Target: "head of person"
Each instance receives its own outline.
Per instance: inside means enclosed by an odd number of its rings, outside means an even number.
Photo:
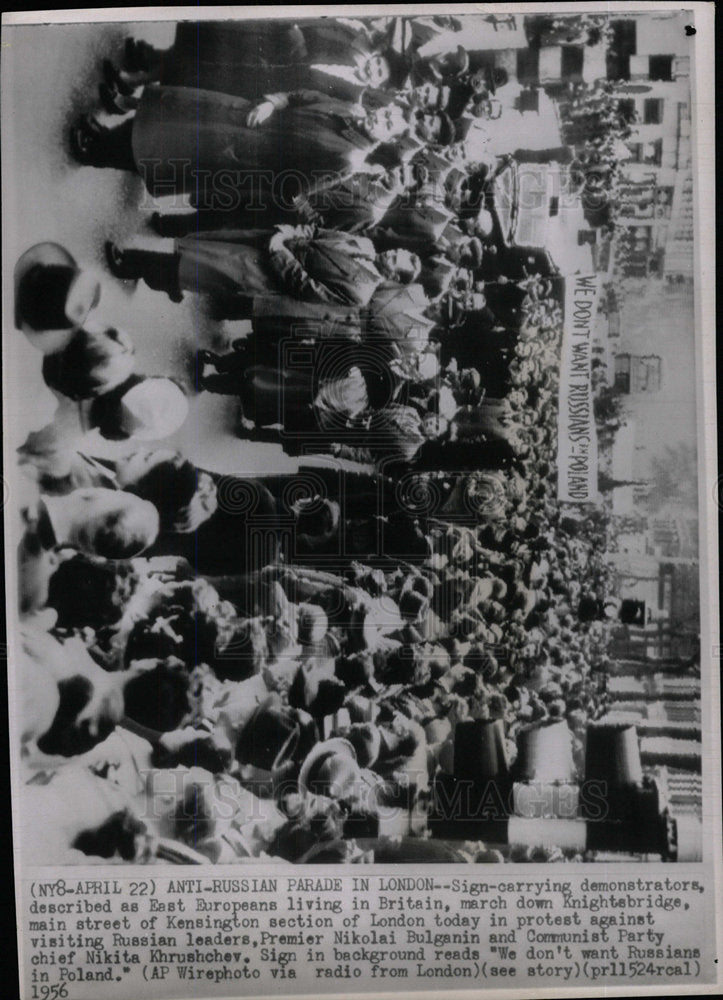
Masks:
[[[440,146],[447,146],[454,142],[456,135],[454,124],[449,116],[445,112],[422,109],[416,112],[414,130],[417,137],[425,142]]]
[[[454,248],[458,261],[461,266],[475,270],[481,266],[483,257],[483,248],[480,239],[476,237],[464,237],[458,241]]]
[[[185,533],[193,531],[213,514],[217,507],[216,486],[208,473],[196,469],[194,465],[176,451],[140,449],[119,460],[116,466],[116,477],[121,488],[153,503],[159,513],[160,531]]]
[[[487,241],[493,236],[495,227],[493,215],[486,208],[481,208],[477,213],[473,220],[472,224],[473,232],[482,240]],[[485,252],[496,254],[498,249],[493,246],[488,246]]]
[[[471,271],[459,264],[451,282],[450,291],[454,294],[463,298],[469,292],[473,290],[474,282],[474,277]]]
[[[401,195],[413,182],[413,178],[409,169],[404,164],[397,164],[388,168],[379,180],[379,182],[390,195]],[[384,197],[384,203],[387,204],[387,197]]]
[[[366,118],[366,128],[372,139],[384,143],[390,142],[395,138],[402,135],[408,131],[409,125],[402,108],[395,104],[390,104],[367,111]]]
[[[67,496],[45,498],[45,502],[58,544],[69,546],[87,554],[114,560],[128,559],[139,555],[154,543],[160,526],[158,512],[152,503],[125,491],[100,488],[88,488],[74,491]]]
[[[388,279],[403,284],[409,284],[415,281],[421,270],[421,262],[417,255],[405,249],[397,248],[383,251],[376,256],[376,265],[379,271]]]
[[[94,399],[90,412],[90,423],[108,440],[125,440],[132,438],[141,441],[155,441],[168,437],[178,430],[187,417],[189,406],[186,394],[179,384],[169,377],[132,375],[113,390]]]
[[[116,563],[79,553],[61,562],[49,581],[47,605],[57,610],[57,627],[72,629],[90,626],[96,629],[116,623],[121,617],[126,604],[138,582],[138,576],[130,563]]]
[[[440,371],[440,364],[438,350],[438,345],[434,342],[429,342],[424,345],[424,348],[416,353],[414,357],[414,373],[417,378],[424,382],[434,380],[438,378]]]
[[[445,204],[453,212],[467,218],[479,211],[484,199],[484,184],[486,173],[482,170],[471,172],[465,169],[456,168],[449,172],[445,181]]]
[[[341,802],[352,800],[359,794],[361,781],[360,770],[354,747],[348,740],[336,737],[317,744],[304,760],[299,775],[299,788],[306,797],[310,794],[321,795]]]
[[[363,83],[372,88],[381,88],[390,81],[392,70],[389,60],[386,56],[376,52],[368,54],[360,60],[357,70],[358,74]]]
[[[455,51],[448,51],[432,57],[429,63],[429,68],[432,72],[432,75],[439,79],[447,79],[459,77],[468,72],[470,63],[468,54],[462,45],[458,45]]]
[[[475,368],[465,368],[460,373],[460,386],[463,391],[472,394],[478,392],[481,386],[481,377],[479,371]]]
[[[135,349],[129,337],[116,329],[87,326],[75,331],[67,344],[62,350],[45,355],[42,368],[43,378],[49,388],[73,400],[89,399],[110,391],[125,382],[132,373],[135,363]]]
[[[189,710],[188,677],[182,663],[172,658],[168,658],[151,669],[130,670],[123,690],[125,714],[138,724],[166,733],[177,728]]]
[[[409,100],[411,105],[416,108],[426,110],[430,110],[443,109],[449,97],[449,89],[445,88],[433,81],[427,81],[415,87],[409,93]]]
[[[460,296],[460,300],[465,311],[468,312],[480,311],[485,308],[487,300],[483,292],[471,290],[467,290]]]
[[[433,440],[443,437],[447,432],[449,428],[449,420],[443,415],[432,412],[429,412],[424,415],[422,422],[422,431],[426,439]]]
[[[457,265],[452,262],[445,257],[440,256],[425,261],[425,266],[420,275],[420,280],[429,299],[434,301],[439,299],[447,293],[457,270]]]
[[[340,505],[335,501],[318,497],[302,499],[294,505],[296,536],[297,546],[304,552],[313,551],[321,547],[336,536],[339,528],[340,516]]]
[[[62,349],[68,342],[74,330],[84,325],[89,314],[98,303],[101,293],[100,281],[90,273],[80,269],[71,254],[57,243],[45,242],[30,247],[17,261],[14,277],[15,289],[15,326],[24,332],[32,344],[44,353],[52,353]]]

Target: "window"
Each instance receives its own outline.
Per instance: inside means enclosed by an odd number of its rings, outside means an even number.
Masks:
[[[657,392],[661,387],[661,358],[657,356],[636,356],[632,358],[631,389],[632,393]]]
[[[629,354],[619,354],[615,359],[615,366],[614,389],[618,392],[630,394],[630,370],[631,358]]]
[[[662,162],[662,147],[663,149],[662,137],[652,142],[644,144],[643,153],[643,162],[652,165],[660,166]]]
[[[563,45],[561,48],[561,76],[563,80],[578,82],[582,81],[584,57],[584,51],[582,46],[572,45]]]
[[[539,50],[528,48],[518,48],[516,56],[518,81],[522,86],[539,83]]]
[[[661,124],[663,120],[664,100],[659,98],[649,98],[644,100],[644,113],[643,120],[644,124]]]
[[[521,113],[530,112],[539,113],[539,91],[535,89],[527,89],[522,91],[519,98],[518,109]]]
[[[619,81],[626,81],[630,80],[630,56],[608,51],[606,58],[606,75],[608,80]]]
[[[618,113],[623,120],[627,122],[633,122],[636,117],[636,111],[635,100],[626,98],[618,100]]]
[[[649,79],[652,81],[672,81],[673,60],[673,56],[649,56]]]
[[[636,37],[637,33],[635,20],[619,19],[610,21],[610,26],[612,30],[612,38],[611,47],[617,52],[627,55],[636,54]]]
[[[615,359],[615,378],[614,387],[618,392],[627,393],[657,392],[661,386],[661,358],[657,356],[632,356],[626,353],[617,355]]]

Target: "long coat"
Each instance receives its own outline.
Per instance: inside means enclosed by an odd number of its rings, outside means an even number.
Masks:
[[[302,300],[342,306],[364,306],[368,301],[383,278],[374,266],[375,248],[369,239],[337,231],[308,229],[305,236],[295,236],[286,244],[290,257],[278,270],[272,265],[268,247],[274,231],[252,230],[224,230],[187,237],[177,241],[176,248],[180,256],[179,277],[182,288],[223,298],[239,296],[249,298],[275,296],[286,291]]]
[[[386,279],[377,285],[366,307],[345,306],[328,303],[303,302],[287,295],[254,298],[252,323],[255,335],[274,348],[282,340],[292,337],[311,342],[327,339],[371,342],[377,348],[392,340],[412,350],[421,341],[425,340],[433,324],[422,315],[423,311],[429,304],[422,286],[417,284],[402,285]]]
[[[288,95],[290,104],[253,129],[245,124],[254,102],[226,94],[181,87],[146,86],[133,122],[131,143],[136,168],[151,195],[190,194],[193,206],[227,212],[243,208],[265,193],[290,201],[297,194],[307,192],[322,174],[349,172],[353,155],[359,164],[372,154],[377,145],[364,131],[355,106],[314,91],[299,91]]]
[[[280,342],[292,338],[311,343],[326,339],[339,340],[346,339],[358,343],[361,339],[361,322],[359,307],[301,301],[291,296],[281,294],[276,296],[254,298],[252,309],[252,327],[256,340],[263,343],[277,358]]]
[[[421,314],[430,304],[422,286],[417,283],[402,285],[388,279],[377,286],[367,308],[367,329],[370,334],[386,335],[398,339],[404,339],[410,336],[426,341],[429,330],[434,324]]]
[[[354,56],[364,57],[371,49],[366,33],[357,26],[330,19],[311,21],[270,20],[189,22],[179,24],[173,48],[163,60],[160,81],[163,85],[192,87],[231,94],[257,102],[266,94],[301,89],[312,89],[347,100],[357,100],[363,89],[363,82],[332,73],[335,66],[354,67]],[[318,67],[328,67],[332,72],[325,72]]]
[[[212,474],[217,490],[217,510],[192,533],[162,533],[151,548],[144,553],[145,557],[170,555],[184,557],[198,574],[210,576],[253,574],[274,559],[278,551],[278,521],[276,504],[271,494],[258,480]]]

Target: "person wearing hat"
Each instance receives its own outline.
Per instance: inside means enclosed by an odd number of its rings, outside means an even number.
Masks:
[[[440,85],[436,81],[429,80],[415,86],[411,86],[401,92],[399,96],[411,108],[435,111],[446,111],[450,94],[449,87]]]
[[[484,254],[482,242],[477,236],[461,235],[446,251],[447,256],[460,267],[475,272],[481,265]]]
[[[383,469],[386,475],[394,476],[414,462],[418,451],[427,439],[420,415],[414,407],[394,402],[376,411],[359,423],[349,436],[358,443],[352,444],[336,441],[331,447],[331,453],[336,456],[365,464],[373,464],[379,469]]]
[[[325,717],[332,716],[341,709],[347,692],[344,683],[334,675],[334,658],[327,655],[331,648],[339,649],[329,636],[329,643],[319,654],[308,656],[308,647],[303,651],[307,656],[295,673],[288,692],[289,704],[308,713],[316,722],[321,731]]]
[[[458,45],[456,50],[437,54],[417,62],[415,67],[417,79],[431,79],[437,82],[451,83],[468,72],[469,68],[469,56],[463,45]]]
[[[412,179],[402,165],[391,165],[379,174],[353,170],[322,177],[314,182],[308,189],[289,201],[277,197],[264,206],[264,223],[267,227],[277,224],[317,224],[326,229],[341,230],[350,233],[366,233],[378,223],[392,202],[403,193]],[[195,233],[227,228],[252,229],[259,223],[258,205],[251,204],[245,208],[240,207],[231,214],[227,211],[186,211],[164,214],[153,212],[149,221],[151,226],[160,236],[177,238]]]
[[[61,561],[49,581],[47,606],[57,612],[57,628],[72,630],[90,627],[97,630],[117,624],[123,615],[125,607],[139,588],[143,579],[131,562],[111,562],[101,558],[78,552]]]
[[[132,373],[135,366],[135,348],[129,337],[121,331],[113,328],[100,329],[87,325],[83,328],[75,330],[63,348],[52,353],[45,353],[42,368],[43,379],[52,391],[75,401],[91,399],[110,391],[123,383]]]
[[[44,242],[35,245],[21,255],[16,264],[14,274],[15,302],[15,326],[25,334],[33,345],[46,354],[57,352],[66,346],[77,329],[83,326],[100,299],[101,287],[99,280],[80,268],[70,253],[57,243]]]
[[[86,488],[62,497],[43,497],[32,520],[40,539],[57,547],[70,547],[86,553],[112,559],[126,559],[138,555],[149,548],[154,542],[159,530],[159,516],[154,506],[149,502],[124,491],[99,488]]]
[[[116,464],[116,477],[120,487],[154,504],[160,515],[160,533],[146,556],[176,556],[185,559],[197,575],[247,577],[275,558],[278,548],[279,521],[276,502],[268,489],[257,480],[206,472],[196,467],[177,452],[138,450]],[[254,537],[263,544],[254,545]]]
[[[283,805],[289,820],[277,831],[267,851],[272,856],[296,863],[314,862],[342,862],[347,860],[347,849],[353,845],[343,839],[346,816],[340,805],[334,800],[319,796],[289,796]]]
[[[442,304],[458,271],[458,266],[443,255],[438,255],[425,260],[420,277],[420,281],[433,307]],[[427,314],[436,319],[437,310],[428,309]]]
[[[420,470],[461,470],[476,471],[490,469],[501,469],[509,467],[515,457],[514,436],[510,428],[500,428],[495,419],[489,420],[481,414],[468,422],[458,414],[450,428],[450,433],[440,438],[426,440],[415,456],[414,467]]]
[[[398,89],[408,72],[406,60],[384,44],[385,40],[369,30],[363,22],[325,18],[298,24],[286,19],[274,20],[181,22],[177,27],[173,46],[164,52],[144,50],[144,60],[150,69],[140,73],[117,72],[110,65],[100,91],[108,111],[115,113],[129,110],[135,105],[116,99],[135,86],[156,80],[165,85],[199,88],[254,99],[259,95],[291,90],[315,90],[343,100],[357,100],[366,89]]]
[[[470,63],[476,64],[473,72],[471,64],[467,71],[450,82],[448,103],[445,109],[452,119],[456,121],[472,106],[496,94],[497,88],[505,85],[508,80],[508,72],[502,67],[496,67],[488,61],[481,66],[473,53]]]
[[[141,441],[154,441],[168,437],[180,428],[188,415],[188,401],[185,391],[172,379],[160,376],[132,375],[112,390],[92,399],[89,407],[82,417],[86,430],[97,429],[101,436],[109,440],[125,440],[132,438]]]
[[[321,795],[341,801],[347,801],[357,795],[361,778],[360,771],[354,747],[349,740],[337,737],[316,744],[303,761],[299,774],[299,787],[302,793]]]
[[[329,359],[326,378],[319,372],[319,365],[324,363],[323,353],[314,370],[299,370],[251,364],[246,367],[239,366],[237,371],[220,374],[202,375],[199,386],[203,390],[230,394],[239,396],[243,416],[239,436],[247,435],[255,440],[280,440],[288,451],[293,452],[310,443],[324,450],[339,434],[345,434],[348,422],[358,417],[368,409],[370,403],[365,376],[348,352],[348,345],[344,342],[342,351]],[[323,346],[328,347],[333,342],[325,341]]]
[[[386,367],[384,371],[385,377],[380,380],[388,394],[384,400],[377,399],[371,379],[367,379],[372,398],[372,405],[378,406],[390,400],[398,380],[394,377],[391,364],[396,359],[409,360],[424,349],[435,323],[425,315],[430,304],[421,284],[416,282],[403,284],[397,281],[386,280],[378,286],[368,306],[362,313],[363,325],[361,335],[362,344],[383,356]]]
[[[454,224],[454,214],[443,205],[430,199],[414,198],[403,198],[392,205],[371,234],[379,247],[403,247],[421,256],[442,252],[462,236]]]
[[[75,405],[68,400],[61,404],[52,423],[38,431],[31,432],[23,446],[18,450],[23,463],[35,466],[39,474],[54,479],[62,479],[80,472],[79,484],[86,480],[93,482],[98,474],[104,480],[103,485],[109,485],[102,469],[88,467],[88,461],[83,461],[84,469],[80,469],[77,460],[84,447],[83,438],[86,433],[96,431],[106,440],[121,441],[132,439],[139,441],[155,441],[169,436],[179,429],[188,414],[188,398],[180,385],[170,378],[132,374],[115,388],[89,399],[78,401]]]
[[[429,782],[427,739],[423,726],[418,722],[406,717],[400,713],[395,713],[389,723],[379,725],[380,749],[372,769],[385,779],[385,786],[379,798],[386,806],[397,805],[411,811],[428,790]]]
[[[18,549],[18,572],[21,614],[29,614],[46,606],[49,582],[58,565],[58,551],[62,548],[74,548],[81,552],[110,559],[127,559],[138,555],[151,546],[157,537],[159,525],[158,513],[152,504],[126,492],[101,488],[78,489],[66,496],[29,498],[21,513],[24,530]]]
[[[61,640],[41,628],[26,623],[20,629],[20,650],[21,662],[18,677],[27,711],[23,713],[21,739],[25,758],[31,750],[40,751],[47,763],[49,758],[72,758],[85,753],[98,743],[106,739],[123,717],[125,676],[103,670],[92,658],[82,641],[75,636]]]
[[[404,250],[393,248],[378,252],[370,239],[347,233],[307,226],[282,225],[273,230],[227,230],[196,234],[178,240],[173,255],[135,249],[122,250],[112,243],[105,244],[109,268],[116,277],[126,280],[142,279],[152,288],[164,291],[176,301],[183,290],[210,295],[217,318],[251,318],[254,299],[285,294],[305,301],[344,306],[365,306],[382,280],[387,279],[407,283],[415,280],[420,268],[418,258]]]
[[[230,218],[249,201],[249,182],[259,189],[251,192],[262,208],[281,195],[273,186],[281,174],[285,179],[283,195],[289,200],[308,191],[320,176],[375,170],[376,149],[411,130],[400,107],[392,104],[372,110],[310,90],[268,95],[273,98],[256,105],[242,97],[183,87],[151,86],[145,88],[135,115],[111,130],[87,115],[71,128],[71,144],[74,156],[82,164],[128,170],[141,176],[150,194],[189,194],[193,208],[227,210]],[[206,123],[201,134],[197,131],[200,119]]]
[[[210,474],[196,468],[179,453],[167,450],[140,448],[120,458],[115,464],[115,478],[119,487],[152,502],[159,512],[161,532],[173,532],[180,533],[194,531],[199,524],[213,514],[218,505],[216,485]]]
[[[360,765],[355,748],[351,741],[342,737],[334,737],[318,743],[305,758],[299,771],[298,784],[302,797],[308,800],[312,795],[332,800],[339,805],[345,815],[344,830],[346,835],[368,835],[376,832],[378,807],[377,800],[380,789],[380,782],[374,773]]]
[[[442,147],[450,146],[455,140],[456,132],[454,124],[449,116],[444,111],[427,109],[423,108],[412,112],[413,130],[415,136],[424,143],[429,143]]]
[[[363,172],[351,174],[347,177],[339,176],[318,182],[308,193],[295,201],[294,210],[299,222],[318,222],[328,229],[342,230],[352,233],[362,232],[367,233],[379,223],[390,206],[397,198],[402,197],[411,181],[410,172],[403,166],[391,166],[379,176]]]
[[[300,786],[299,767],[315,744],[316,729],[308,714],[283,704],[281,697],[275,693],[270,693],[252,712],[237,735],[235,745],[235,756],[242,768],[252,769],[247,774],[263,782],[266,775],[270,775],[275,783],[276,801],[282,801],[289,794],[297,791],[297,778]]]

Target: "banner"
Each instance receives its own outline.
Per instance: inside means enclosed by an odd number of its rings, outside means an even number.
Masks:
[[[597,497],[598,456],[592,397],[591,368],[593,332],[597,306],[598,290],[597,275],[573,275],[565,281],[564,319],[561,352],[558,427],[558,499],[572,503],[584,503],[595,502]]]

